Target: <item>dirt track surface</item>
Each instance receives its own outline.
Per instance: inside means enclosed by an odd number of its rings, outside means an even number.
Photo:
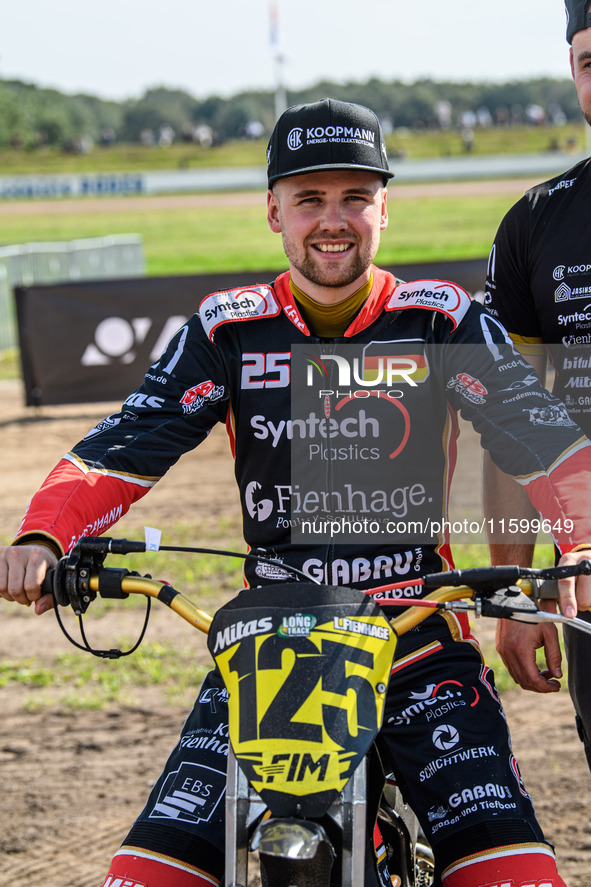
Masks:
[[[38,213],[59,214],[110,212],[120,210],[138,210],[156,207],[163,209],[194,208],[216,206],[263,206],[264,199],[259,191],[238,193],[167,195],[138,197],[134,196],[72,199],[0,201],[0,215],[33,215]],[[517,198],[538,181],[531,179],[505,179],[481,181],[450,182],[406,184],[392,184],[389,189],[390,200],[409,200],[418,198],[498,195],[513,195]]]
[[[162,687],[150,687],[140,690],[127,705],[116,703],[101,711],[75,710],[59,707],[56,687],[32,691],[21,685],[2,687],[2,717],[0,723],[0,778],[3,792],[0,816],[0,887],[100,887],[113,854],[146,796],[176,738],[187,710],[167,703]],[[566,690],[547,698],[515,690],[504,695],[504,702],[522,772],[548,838],[556,844],[561,872],[569,887],[588,887],[591,868],[591,780],[574,727],[571,704]],[[29,496],[58,458],[110,408],[110,404],[45,408],[36,413],[26,409],[17,383],[0,383],[2,410],[0,425],[3,465],[0,535],[6,540],[15,528]],[[162,527],[184,516],[189,523],[198,512],[202,519],[212,513],[236,519],[236,499],[227,444],[223,434],[213,434],[199,451],[198,459],[191,455],[139,505],[138,526],[143,522]],[[0,601],[0,655],[3,661],[31,657],[41,663],[70,648],[60,634],[51,613],[39,619],[26,609]],[[165,638],[185,649],[192,641],[191,629],[165,612],[151,622],[150,639]],[[125,618],[117,611],[101,620],[96,640],[100,642],[126,629]],[[195,661],[207,661],[200,637],[195,642]],[[138,616],[134,611],[129,627],[130,637],[135,632]]]

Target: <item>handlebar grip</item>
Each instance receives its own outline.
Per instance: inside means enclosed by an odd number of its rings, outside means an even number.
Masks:
[[[65,559],[61,559],[56,568],[48,569],[41,585],[42,594],[53,594],[56,602],[61,606],[69,606],[71,602],[67,594],[63,581],[63,571],[60,570],[60,566]]]
[[[42,583],[41,588],[43,594],[52,594],[54,587],[54,579],[55,569],[48,569]]]
[[[554,579],[546,579],[540,584],[537,597],[541,600],[559,600],[558,580]]]

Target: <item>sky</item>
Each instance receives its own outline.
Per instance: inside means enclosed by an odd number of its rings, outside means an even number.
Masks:
[[[152,86],[179,88],[200,99],[210,95],[228,96],[246,89],[275,89],[279,71],[287,90],[309,86],[324,78],[339,82],[362,81],[371,77],[408,82],[424,77],[440,80],[502,81],[548,75],[555,77],[569,76],[563,0],[329,0],[275,0],[284,63],[277,66],[270,37],[271,0],[121,0],[102,0],[93,4],[79,0],[0,0],[0,78],[21,80],[69,93],[82,92],[117,101],[139,97]]]

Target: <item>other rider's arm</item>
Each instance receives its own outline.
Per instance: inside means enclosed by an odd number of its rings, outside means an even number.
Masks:
[[[550,623],[528,624],[500,618],[497,623],[496,647],[509,673],[515,682],[525,689],[543,693],[559,691],[560,687],[559,680],[562,676],[561,665],[562,658],[556,626]],[[529,533],[529,539],[520,533],[519,541],[509,542],[505,534],[501,536],[499,529],[502,525],[500,521],[512,518],[528,520],[538,516],[521,486],[511,477],[500,470],[492,461],[489,454],[485,452],[483,469],[484,483],[484,511],[489,529],[489,547],[491,564],[516,564],[526,567],[531,566],[535,547],[535,534]],[[546,670],[539,670],[536,660],[537,649],[545,649]]]
[[[532,565],[536,536],[533,531],[521,533],[512,540],[501,530],[510,518],[522,522],[521,526],[531,526],[531,521],[538,516],[522,487],[510,476],[501,471],[493,462],[489,454],[485,451],[483,469],[483,501],[488,531],[491,564],[516,564],[527,567]],[[556,692],[560,689],[562,655],[556,626],[549,623],[535,625],[500,619],[497,624],[497,649],[513,680],[525,689],[541,693]],[[546,374],[546,354],[528,354],[523,356],[531,363],[544,384]],[[536,660],[536,652],[539,648],[544,650],[546,669],[539,670]],[[585,555],[574,552],[568,561],[581,560]],[[563,588],[567,594],[572,595],[572,584]],[[548,602],[545,609],[554,609],[554,605]],[[585,584],[579,579],[581,594]],[[566,598],[562,607],[569,607]]]

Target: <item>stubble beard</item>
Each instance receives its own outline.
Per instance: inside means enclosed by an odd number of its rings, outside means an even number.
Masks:
[[[375,255],[375,250],[372,244],[368,244],[363,251],[354,248],[354,257],[344,266],[320,267],[321,259],[316,260],[313,246],[304,246],[300,252],[284,233],[283,236],[283,244],[286,255],[290,262],[304,278],[315,285],[330,288],[342,288],[349,285],[361,277],[367,270],[371,264]]]

